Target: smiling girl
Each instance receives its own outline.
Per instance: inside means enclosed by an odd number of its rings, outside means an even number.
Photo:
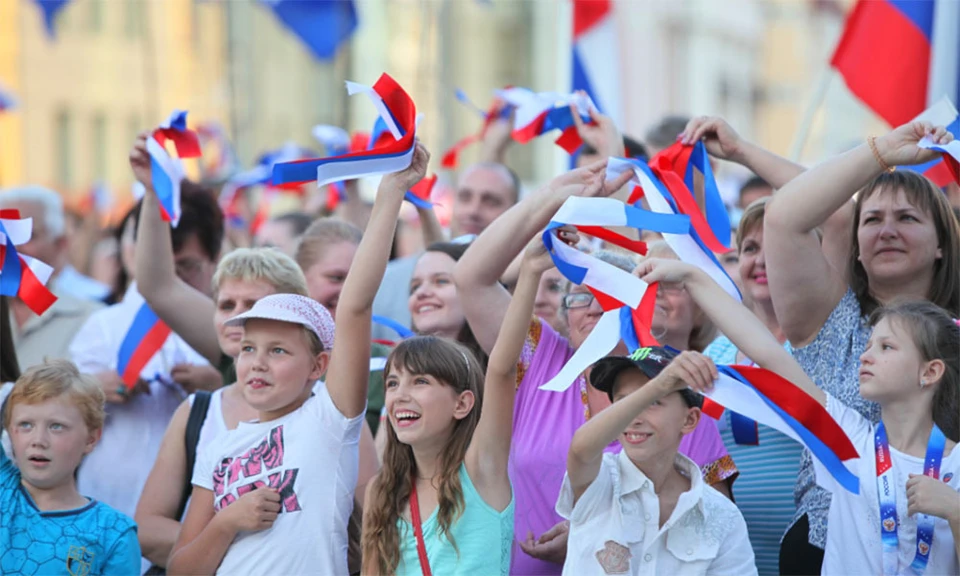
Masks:
[[[364,574],[508,574],[513,536],[513,493],[508,473],[517,367],[541,275],[553,265],[541,241],[537,238],[526,251],[517,288],[510,302],[502,329],[492,350],[485,380],[478,362],[463,345],[433,336],[418,337],[402,342],[389,357],[386,372],[386,402],[389,424],[382,472],[369,486],[364,521],[363,544]]]
[[[347,574],[347,522],[351,512],[358,471],[358,448],[369,375],[371,305],[388,260],[390,244],[404,193],[423,177],[430,155],[419,143],[408,169],[383,177],[368,227],[336,308],[340,324],[334,340],[334,322],[327,309],[315,301],[299,295],[279,294],[260,299],[251,310],[228,321],[245,328],[237,361],[238,381],[246,401],[259,411],[259,419],[220,435],[199,457],[191,503],[168,564],[168,573],[302,573]],[[315,387],[315,382],[326,373],[326,386]]]

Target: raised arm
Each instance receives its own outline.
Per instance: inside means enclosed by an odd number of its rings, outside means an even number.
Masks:
[[[334,211],[334,216],[338,218],[353,224],[361,230],[365,230],[370,217],[371,207],[360,198],[359,189],[359,184],[357,180],[347,180],[344,185],[346,200],[338,204]]]
[[[804,167],[744,139],[722,118],[701,116],[692,119],[678,138],[685,144],[694,144],[699,140],[703,140],[709,154],[715,157],[737,163],[748,168],[776,189],[781,188],[804,171]]]
[[[425,247],[437,242],[442,242],[446,240],[442,227],[433,208],[422,208],[418,206],[417,211],[419,218]]]
[[[136,177],[146,189],[141,208],[137,232],[135,277],[137,282],[137,289],[157,316],[213,365],[219,365],[222,354],[213,322],[215,304],[210,298],[191,287],[176,275],[170,225],[161,219],[159,202],[152,188],[151,163],[146,147],[146,132],[138,137],[130,154],[130,164]]]
[[[479,485],[496,486],[503,481],[509,489],[507,470],[513,426],[513,415],[516,384],[517,363],[524,344],[532,315],[540,278],[545,271],[554,265],[540,238],[534,238],[525,252],[517,286],[507,309],[500,332],[489,358],[484,385],[484,399],[482,413],[465,459],[472,478],[479,478]]]
[[[687,351],[676,358],[658,376],[590,419],[576,431],[568,452],[567,471],[576,502],[597,477],[601,467],[604,449],[624,432],[634,419],[656,401],[669,393],[689,387],[703,389],[716,378],[716,368],[708,358],[696,352]]]
[[[156,565],[165,566],[180,531],[180,518],[175,517],[182,495],[182,490],[191,471],[186,471],[186,458],[184,441],[187,421],[191,404],[185,400],[177,409],[164,435],[157,458],[151,470],[138,502],[134,519],[138,527],[138,537],[143,555]]]
[[[759,366],[772,371],[797,385],[820,403],[825,405],[826,395],[814,383],[795,360],[752,312],[731,297],[703,271],[689,264],[675,260],[648,259],[641,263],[634,272],[645,281],[651,283],[659,281],[682,282],[688,294],[714,323],[718,330],[726,336],[748,357]]]
[[[489,354],[492,350],[504,318],[510,294],[498,281],[514,259],[534,236],[543,230],[566,199],[572,196],[607,196],[618,190],[629,180],[631,173],[626,172],[615,180],[605,181],[606,160],[565,173],[519,203],[495,220],[474,242],[458,262],[454,270],[454,278],[466,318],[482,349]]]
[[[928,123],[916,122],[902,126],[873,142],[873,148],[869,142],[810,169],[788,183],[767,207],[764,222],[764,245],[770,288],[777,317],[784,332],[794,346],[803,346],[813,340],[847,289],[845,270],[836,270],[821,250],[815,230],[848,202],[855,193],[883,171],[883,167],[922,163],[934,158],[937,153],[917,147],[917,142],[927,134],[944,143],[953,138],[942,128],[935,128]]]
[[[403,171],[383,176],[368,224],[349,271],[337,306],[335,339],[326,381],[329,394],[337,409],[348,418],[356,417],[364,411],[369,377],[369,360],[371,348],[371,324],[373,300],[380,285],[388,262],[399,212],[405,192],[425,175],[430,155],[422,144],[418,143],[410,166]]]

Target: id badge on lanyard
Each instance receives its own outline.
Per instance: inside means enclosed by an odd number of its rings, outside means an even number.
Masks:
[[[877,427],[875,434],[875,447],[877,478],[877,487],[880,512],[883,570],[885,576],[898,575],[898,532],[899,522],[896,507],[896,486],[889,444],[884,425],[882,421]],[[932,546],[934,530],[934,517],[924,514],[917,514],[916,554],[909,568],[912,574],[921,575],[926,568]],[[941,430],[934,424],[928,443],[924,464],[923,474],[938,480],[946,439]]]

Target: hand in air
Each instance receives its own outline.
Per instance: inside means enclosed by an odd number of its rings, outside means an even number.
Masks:
[[[613,179],[606,181],[606,174],[607,160],[605,159],[583,167],[569,171],[553,179],[548,185],[551,192],[561,198],[576,197],[606,197],[612,195],[629,182],[633,175],[632,171],[627,171]]]
[[[698,116],[690,120],[678,138],[683,144],[694,144],[698,141],[703,140],[708,153],[717,158],[734,161],[739,161],[743,153],[743,140],[735,130],[721,117]]]
[[[937,144],[946,144],[953,140],[953,135],[941,126],[935,126],[928,122],[917,121],[902,125],[875,141],[877,151],[888,166],[911,165],[924,163],[939,157],[939,152],[921,148],[917,145],[921,139],[928,136]]]
[[[152,190],[151,160],[147,151],[146,142],[150,134],[149,132],[141,132],[137,137],[131,150],[129,156],[130,165],[136,179],[148,189],[146,190]]]
[[[430,153],[421,142],[417,140],[414,153],[410,164],[406,169],[385,175],[382,180],[381,187],[385,186],[401,194],[405,193],[412,187],[425,177],[430,157]]]
[[[692,351],[684,351],[674,359],[670,363],[660,374],[657,378],[666,393],[689,388],[701,393],[708,392],[712,389],[714,381],[718,378],[717,368],[711,359],[698,352]]]
[[[542,236],[538,234],[529,242],[524,252],[523,261],[523,265],[535,273],[540,274],[554,267],[553,261],[542,240]],[[575,228],[571,226],[564,226],[558,229],[558,236],[560,240],[569,246],[574,247],[579,243],[580,237]]]
[[[648,284],[656,282],[684,283],[700,270],[694,266],[684,262],[672,259],[666,259],[648,258],[640,263],[634,270],[633,274]]]
[[[594,107],[590,107],[589,112],[592,123],[585,123],[578,112],[576,106],[571,103],[570,108],[577,131],[581,139],[592,148],[602,157],[625,157],[625,151],[623,138],[612,119],[608,116],[602,114]]]

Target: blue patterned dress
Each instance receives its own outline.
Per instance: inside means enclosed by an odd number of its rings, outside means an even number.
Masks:
[[[849,289],[834,309],[816,337],[811,343],[801,348],[792,350],[793,355],[810,378],[824,391],[855,410],[875,424],[880,420],[880,409],[878,404],[864,400],[859,393],[859,360],[872,331],[853,291]],[[822,549],[826,546],[827,520],[831,497],[829,493],[816,485],[814,469],[809,452],[804,450],[801,458],[800,469],[794,494],[797,510],[792,525],[806,513],[809,524],[808,542]]]

